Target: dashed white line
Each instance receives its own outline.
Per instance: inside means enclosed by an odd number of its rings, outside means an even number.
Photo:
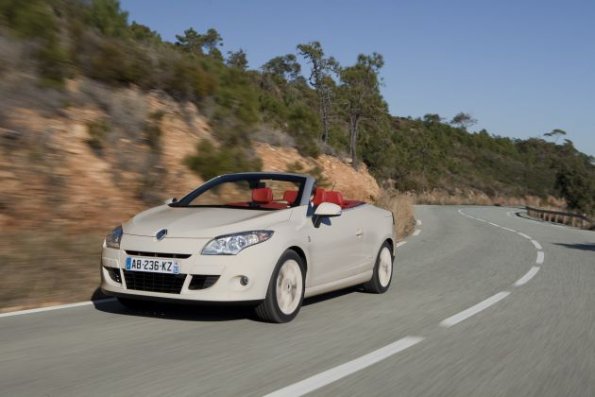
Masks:
[[[421,232],[421,231],[422,230],[418,229],[414,231],[412,235],[414,236],[418,236]]]
[[[488,222],[489,224],[496,227],[500,227],[500,225],[490,222]]]
[[[541,268],[537,266],[533,266],[526,274],[514,283],[514,286],[517,287],[524,285],[534,277],[540,269]]]
[[[544,262],[544,252],[542,251],[538,251],[537,253],[536,264],[543,264]]]
[[[532,239],[531,242],[535,247],[536,249],[541,250],[543,249],[539,242],[535,241],[537,240]]]
[[[408,336],[372,352],[353,360],[283,388],[266,395],[265,397],[295,397],[304,395],[327,385],[356,372],[361,370],[411,347],[421,342],[425,338],[413,336]]]
[[[517,232],[518,236],[519,234],[520,236],[530,240],[532,240],[532,238],[526,234],[521,232]]]
[[[397,242],[396,246],[397,248],[402,246],[406,244],[408,242],[404,241],[401,241]]]
[[[502,291],[483,301],[467,309],[444,320],[440,324],[440,326],[447,328],[451,327],[463,321],[484,310],[497,303],[511,294],[507,291]]]
[[[517,232],[516,230],[506,227],[500,227],[504,230],[515,233]]]
[[[71,308],[91,305],[95,303],[104,303],[116,300],[113,298],[108,298],[96,301],[87,301],[69,304],[58,305],[24,310],[17,311],[4,313],[0,314],[0,318],[7,317],[37,313],[58,310]]]

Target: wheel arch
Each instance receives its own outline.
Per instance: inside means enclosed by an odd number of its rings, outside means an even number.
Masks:
[[[304,268],[305,274],[306,276],[308,272],[308,262],[307,257],[304,250],[300,247],[296,245],[293,246],[289,247],[288,250],[291,250],[295,252],[303,261],[305,269]]]
[[[388,243],[390,249],[393,256],[393,258],[396,254],[395,249],[395,244],[393,240],[393,238],[389,237],[384,240],[382,244],[387,243]]]

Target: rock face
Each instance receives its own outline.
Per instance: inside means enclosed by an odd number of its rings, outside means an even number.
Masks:
[[[180,197],[197,187],[204,181],[185,166],[184,159],[195,152],[197,142],[202,139],[213,139],[207,122],[193,104],[181,104],[159,94],[145,94],[134,88],[109,91],[109,97],[102,95],[102,103],[87,102],[71,105],[54,113],[28,108],[14,108],[8,116],[8,129],[0,129],[0,228],[32,229],[39,227],[59,227],[74,231],[104,231],[126,220],[135,213],[171,197]],[[364,167],[357,171],[336,157],[323,155],[316,159],[301,157],[294,148],[276,147],[261,143],[255,143],[254,149],[263,162],[263,170],[301,172],[318,174],[328,187],[343,192],[346,198],[370,200],[379,196],[380,187]],[[145,132],[154,127],[160,132],[157,139]],[[81,90],[81,84],[70,84],[68,90]]]
[[[333,156],[323,155],[316,159],[302,157],[295,148],[276,147],[263,143],[255,143],[255,150],[263,162],[263,171],[285,171],[309,173],[318,169],[328,188],[342,192],[345,198],[367,201],[375,200],[380,195],[380,188],[376,181],[368,172],[363,164],[357,171],[348,164]]]

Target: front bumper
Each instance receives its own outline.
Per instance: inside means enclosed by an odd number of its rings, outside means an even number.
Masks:
[[[157,242],[154,237],[129,235],[123,235],[120,249],[103,247],[101,265],[101,288],[107,295],[135,297],[155,300],[209,302],[256,302],[265,298],[272,272],[281,253],[275,249],[274,237],[266,242],[247,248],[237,255],[224,255],[212,256],[199,254],[209,239],[168,238]],[[180,273],[176,275],[129,271],[125,270],[125,261],[130,252],[156,253],[156,258],[162,258],[160,254],[182,256],[174,259],[179,265]]]

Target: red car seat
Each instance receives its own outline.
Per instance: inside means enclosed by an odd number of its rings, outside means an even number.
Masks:
[[[271,188],[270,188],[264,187],[266,188],[257,188],[252,190],[252,200],[254,203],[261,204],[265,204],[269,203],[274,200],[273,199],[273,193]]]

